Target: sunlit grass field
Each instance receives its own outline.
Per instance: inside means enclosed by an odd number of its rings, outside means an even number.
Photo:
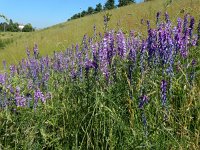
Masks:
[[[176,22],[178,16],[183,17],[187,13],[188,13],[195,17],[196,20],[198,20],[200,13],[200,0],[175,0],[171,3],[167,1],[163,0],[154,0],[149,2],[137,4],[134,4],[109,11],[103,12],[67,22],[61,23],[57,25],[41,30],[31,33],[0,33],[0,39],[7,37],[17,37],[13,38],[13,42],[8,43],[5,48],[0,50],[0,60],[6,60],[7,64],[16,63],[23,58],[26,57],[25,52],[26,48],[32,49],[32,48],[35,43],[39,45],[41,55],[51,55],[55,51],[59,51],[64,50],[72,44],[75,43],[80,43],[84,34],[91,36],[93,33],[93,26],[96,25],[98,33],[103,31],[103,16],[107,13],[112,14],[111,19],[109,22],[109,27],[113,29],[121,28],[125,32],[133,29],[141,34],[142,37],[146,30],[146,20],[150,20],[153,24],[155,20],[155,16],[158,11],[164,12],[168,12],[173,22]],[[145,25],[141,25],[141,19],[144,19]],[[1,63],[0,68],[3,68]]]

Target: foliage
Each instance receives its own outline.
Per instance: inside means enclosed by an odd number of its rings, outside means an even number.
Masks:
[[[21,30],[18,28],[19,24],[17,23],[13,23],[13,22],[10,18],[9,23],[6,22],[0,23],[0,31],[16,32],[19,32]]]
[[[119,0],[118,8],[119,7],[128,5],[132,3],[135,3],[135,0]]]
[[[22,30],[22,32],[30,32],[34,31],[34,29],[30,23],[28,24],[26,24]]]
[[[0,31],[3,32],[20,32],[21,31],[19,28],[19,23],[15,22],[14,24],[11,18],[10,20],[6,19],[6,21],[7,22],[0,23]],[[22,30],[24,32],[29,32],[34,31],[34,29],[31,24],[27,24],[26,26],[25,24],[25,29]]]
[[[115,1],[113,0],[107,0],[107,1],[104,6],[104,9],[107,10],[114,9],[115,7]]]
[[[85,15],[89,15],[100,12],[101,10],[102,12],[102,6],[100,2],[99,4],[97,4],[95,9],[92,7],[88,7],[87,11],[84,10],[80,13],[75,14],[69,19],[68,20],[68,21],[82,17],[87,16]]]
[[[103,7],[101,3],[100,3],[96,5],[95,12],[98,12],[102,11]]]
[[[88,7],[87,14],[89,14],[89,15],[94,13],[94,9],[92,7]]]
[[[87,14],[87,13],[84,9],[81,13],[81,17],[88,15]]]
[[[104,9],[104,10],[108,10],[112,9],[116,7],[115,5],[115,1],[113,0],[107,0],[107,1],[104,6],[105,7],[103,7],[101,3],[97,4],[95,9],[91,8],[93,7],[88,7],[88,9],[86,12],[85,10],[81,12],[81,16],[80,13],[76,14],[75,14],[69,19],[68,20],[68,21],[82,17],[87,16],[85,15],[90,15],[94,13],[97,13],[103,10]],[[135,0],[119,0],[119,2],[118,7],[119,7],[131,4],[131,3],[135,3]]]

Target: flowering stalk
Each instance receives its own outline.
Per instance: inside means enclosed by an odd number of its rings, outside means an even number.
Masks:
[[[162,106],[165,107],[166,107],[167,93],[167,81],[166,80],[162,80],[161,83],[161,98]]]
[[[199,23],[197,29],[197,37],[198,35],[197,42],[198,40],[197,44],[199,47],[200,43],[200,20],[199,18]]]
[[[144,95],[140,97],[139,107],[138,105],[139,109],[141,109],[142,113],[141,111],[142,115],[142,120],[144,128],[145,134],[146,137],[148,133],[147,128],[147,121],[144,110],[144,105],[148,103],[149,99],[146,95]]]

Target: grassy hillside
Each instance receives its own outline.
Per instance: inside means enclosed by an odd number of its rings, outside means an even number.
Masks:
[[[5,60],[9,63],[16,63],[23,58],[26,57],[25,51],[26,47],[32,48],[35,42],[39,45],[40,53],[43,55],[47,54],[51,54],[55,51],[59,51],[65,49],[72,44],[79,43],[81,40],[84,34],[93,35],[93,29],[94,23],[97,27],[97,31],[103,31],[103,17],[106,12],[101,12],[101,13],[89,16],[75,20],[63,23],[32,33],[23,34],[19,36],[11,43],[4,48],[6,49],[0,50],[0,60]],[[154,1],[143,3],[137,4],[133,4],[129,6],[119,8],[109,11],[110,14],[112,14],[111,20],[109,23],[110,28],[114,29],[121,28],[125,31],[129,31],[131,29],[142,32],[146,31],[146,25],[141,25],[141,19],[155,20],[155,14],[159,11],[163,12],[167,11],[171,17],[170,19],[175,22],[178,16],[183,17],[184,14],[188,12],[197,19],[200,15],[200,0],[174,0],[174,2],[169,5],[166,1],[160,0],[154,0]]]
[[[200,149],[200,140],[199,136],[200,126],[200,50],[200,46],[196,46],[197,39],[194,32],[194,20],[189,14],[185,15],[184,20],[179,19],[177,23],[170,24],[176,21],[178,15],[182,16],[188,12],[198,18],[199,1],[183,1],[177,1],[165,8],[161,1],[138,4],[139,9],[134,5],[111,11],[113,15],[109,26],[115,29],[120,28],[124,30],[106,32],[103,36],[99,35],[92,39],[85,37],[82,44],[68,49],[64,52],[55,52],[53,57],[42,57],[38,55],[42,50],[42,54],[52,53],[53,50],[62,50],[73,43],[80,42],[84,33],[92,35],[92,26],[96,22],[98,31],[103,31],[102,14],[91,16],[54,26],[34,33],[5,35],[4,40],[11,39],[16,39],[0,52],[6,56],[7,60],[16,61],[25,55],[24,48],[19,47],[32,47],[34,42],[39,44],[40,51],[35,44],[33,52],[27,51],[29,57],[23,60],[17,65],[12,65],[9,72],[0,73],[0,150],[24,149],[33,150],[52,150],[56,149],[77,150],[133,150],[137,149],[146,150],[195,150]],[[165,15],[165,20],[161,20],[158,13],[157,26],[146,29],[145,25],[140,25],[140,18],[149,19],[155,23],[154,17],[157,10],[152,8],[167,9],[172,16]],[[133,32],[125,34],[130,28],[142,32],[143,37],[136,36]],[[137,11],[138,16],[129,14]],[[200,35],[200,25],[197,33]]]

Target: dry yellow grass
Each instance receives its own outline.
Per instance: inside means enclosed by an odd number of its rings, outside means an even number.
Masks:
[[[13,43],[8,45],[4,50],[0,50],[0,61],[5,60],[9,63],[16,63],[23,58],[26,57],[26,52],[25,54],[26,47],[32,48],[35,42],[39,45],[39,50],[41,55],[51,54],[55,51],[65,50],[69,46],[74,43],[80,43],[84,34],[93,35],[93,26],[95,23],[97,27],[97,31],[102,32],[103,30],[103,17],[106,12],[102,12],[97,14],[96,14],[82,18],[59,24],[49,28],[31,33],[24,34],[17,37]],[[115,29],[122,28],[125,32],[133,29],[142,33],[140,34],[144,34],[146,30],[146,26],[141,24],[141,19],[148,20],[152,22],[155,20],[155,16],[158,11],[162,11],[162,15],[166,10],[169,14],[172,22],[176,22],[177,17],[182,17],[186,13],[190,13],[197,21],[200,17],[200,0],[174,0],[171,4],[167,5],[167,0],[154,0],[154,1],[143,3],[138,4],[134,4],[124,7],[119,8],[109,11],[110,14],[112,14],[111,20],[109,23],[110,28]]]

